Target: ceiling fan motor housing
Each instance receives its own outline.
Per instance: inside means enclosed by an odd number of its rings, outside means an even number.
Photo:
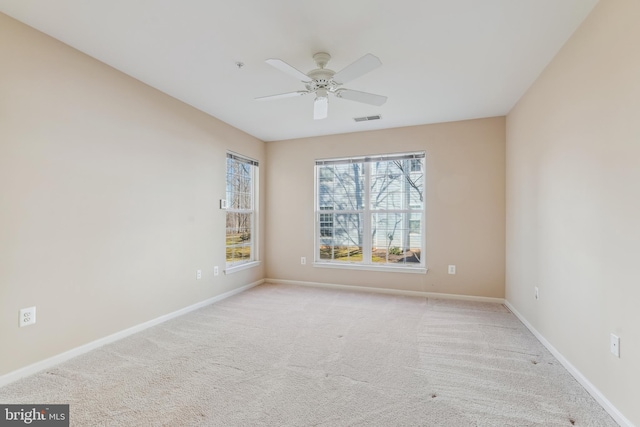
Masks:
[[[313,58],[316,63],[318,68],[311,71],[306,75],[313,80],[305,85],[307,90],[314,91],[321,89],[325,89],[333,93],[337,87],[336,83],[332,81],[332,78],[335,73],[335,71],[329,69],[325,69],[326,65],[331,58],[330,54],[323,52],[319,52],[313,55]]]
[[[327,89],[333,92],[338,85],[334,82],[333,82],[332,78],[335,73],[334,71],[329,69],[320,68],[310,71],[307,76],[313,80],[305,85],[307,89],[311,91],[315,91],[319,89]]]

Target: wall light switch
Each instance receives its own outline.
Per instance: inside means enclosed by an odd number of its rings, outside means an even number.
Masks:
[[[202,272],[199,268],[196,273],[196,279],[199,280],[202,278]]]
[[[456,266],[454,265],[449,265],[448,268],[448,274],[455,275],[456,273]]]
[[[214,266],[214,271],[213,269],[214,275],[214,276],[218,276],[219,274],[219,268],[218,266]]]
[[[301,257],[301,265],[305,265],[306,263],[306,257]]]

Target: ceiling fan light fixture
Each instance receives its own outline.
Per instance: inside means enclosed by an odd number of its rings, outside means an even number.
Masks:
[[[323,98],[328,98],[328,93],[326,89],[320,88],[322,89],[317,89],[316,94],[316,99]]]
[[[314,120],[319,120],[327,118],[328,114],[328,97],[319,97],[315,98],[314,105]]]

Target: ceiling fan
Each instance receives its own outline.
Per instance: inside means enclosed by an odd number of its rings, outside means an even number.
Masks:
[[[388,97],[344,88],[342,85],[367,73],[382,65],[380,59],[371,54],[367,54],[338,72],[325,68],[331,57],[328,53],[320,52],[312,56],[318,68],[305,74],[287,63],[279,59],[271,59],[265,60],[269,65],[301,81],[305,86],[305,90],[255,98],[257,100],[268,100],[300,96],[314,93],[316,97],[314,103],[314,120],[325,119],[328,114],[328,95],[332,94],[336,97],[373,105],[380,106],[386,102]]]

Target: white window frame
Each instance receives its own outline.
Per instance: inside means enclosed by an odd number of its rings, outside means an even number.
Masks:
[[[258,250],[258,228],[259,224],[258,199],[258,192],[259,162],[251,158],[234,152],[228,151],[225,160],[225,190],[226,194],[225,231],[225,269],[224,273],[228,274],[256,266],[260,264]],[[249,213],[251,218],[250,231],[251,238],[249,246],[250,250],[250,259],[235,261],[230,262],[226,260],[226,251],[229,246],[226,244],[227,232],[227,213]],[[239,209],[233,208],[232,200],[229,199],[230,195],[227,179],[228,172],[227,167],[227,162],[229,158],[250,165],[250,186],[251,192],[249,209]]]
[[[417,273],[423,274],[427,272],[426,261],[426,175],[425,152],[414,152],[410,153],[402,153],[330,159],[316,159],[314,171],[314,267],[366,270]],[[328,210],[320,209],[319,198],[319,166],[330,164],[348,164],[351,163],[364,163],[364,200],[362,209],[354,210],[331,210],[332,213],[347,214],[361,214],[363,223],[362,232],[362,261],[340,261],[321,259],[320,254],[321,229],[320,224],[321,215],[326,214]],[[417,209],[411,205],[404,209],[371,209],[370,197],[371,183],[371,165],[377,161],[389,161],[405,159],[419,160],[421,164],[423,196],[422,208]],[[372,261],[372,217],[373,213],[388,214],[420,214],[421,236],[421,254],[419,263],[377,263]],[[412,164],[408,173],[414,172]]]

